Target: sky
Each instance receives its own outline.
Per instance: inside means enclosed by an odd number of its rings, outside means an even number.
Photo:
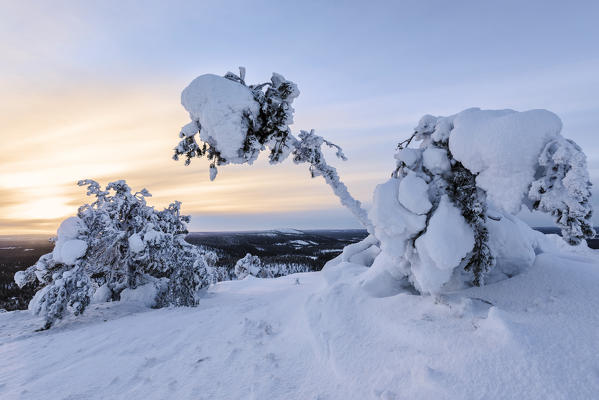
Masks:
[[[287,161],[273,167],[262,158],[251,166],[224,166],[214,182],[209,181],[207,161],[196,159],[187,167],[171,158],[180,127],[190,120],[180,103],[180,91],[197,76],[206,73],[224,74],[245,65],[247,82],[266,82],[274,71],[297,83],[302,94],[295,102],[294,131],[316,129],[317,133],[342,146],[349,161],[336,161],[332,152],[327,154],[354,196],[368,205],[376,185],[387,180],[395,165],[393,156],[396,144],[410,135],[422,114],[450,115],[469,107],[526,109],[545,108],[557,113],[564,123],[563,134],[579,143],[587,154],[592,183],[599,188],[599,42],[599,1],[395,1],[325,1],[183,1],[21,2],[0,0],[0,234],[54,233],[61,220],[75,213],[86,200],[85,190],[75,184],[80,179],[91,178],[103,184],[123,178],[136,190],[146,187],[154,196],[148,202],[160,209],[176,199],[183,202],[183,212],[192,215],[190,231],[251,230],[282,228],[358,228],[358,224],[319,177],[311,180],[307,167]],[[524,215],[532,225],[551,225],[547,216]]]

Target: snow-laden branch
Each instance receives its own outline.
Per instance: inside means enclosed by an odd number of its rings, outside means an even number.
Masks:
[[[315,134],[313,130],[309,132],[301,131],[298,138],[294,137],[289,126],[293,121],[293,100],[300,94],[296,84],[287,80],[281,74],[273,73],[270,82],[254,85],[245,85],[245,68],[240,68],[239,75],[229,72],[223,77],[209,74],[197,77],[182,93],[182,104],[190,114],[191,122],[184,126],[180,133],[181,141],[175,149],[174,159],[178,160],[180,156],[186,156],[185,164],[189,165],[192,158],[206,156],[211,162],[209,167],[210,179],[214,180],[217,174],[217,167],[231,163],[236,164],[252,164],[263,150],[270,149],[269,160],[272,164],[283,162],[291,153],[295,163],[309,163],[312,177],[322,176],[342,203],[355,215],[363,226],[372,232],[372,225],[361,203],[350,194],[346,186],[340,179],[336,169],[327,164],[321,149],[323,144],[336,149],[337,157],[346,160],[340,147]],[[197,134],[201,144],[196,139]]]
[[[305,131],[301,131],[299,135],[300,140],[295,140],[293,143],[294,149],[292,153],[294,162],[298,164],[301,163],[310,163],[310,172],[312,177],[321,176],[325,179],[326,183],[331,187],[334,193],[340,200],[342,205],[348,208],[352,213],[369,232],[372,234],[373,228],[366,211],[362,206],[361,202],[355,199],[349,192],[346,185],[341,181],[335,168],[327,164],[321,149],[323,144],[336,149],[336,156],[343,160],[347,160],[340,147],[315,134],[313,129],[309,132]]]

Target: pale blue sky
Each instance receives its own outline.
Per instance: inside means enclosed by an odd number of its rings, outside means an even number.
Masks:
[[[131,92],[141,93],[155,108],[148,109],[143,122],[155,127],[161,123],[161,102],[173,106],[172,131],[154,132],[176,142],[176,131],[185,121],[185,113],[178,109],[178,94],[195,76],[208,72],[222,74],[243,64],[248,70],[247,81],[264,81],[275,71],[298,83],[301,93],[296,103],[295,129],[313,129],[345,148],[350,160],[336,165],[356,196],[368,203],[374,186],[387,178],[394,165],[392,157],[396,142],[405,137],[423,114],[448,115],[469,107],[527,109],[544,107],[558,114],[564,122],[563,134],[576,140],[587,152],[593,182],[599,185],[599,142],[596,138],[599,113],[599,1],[427,1],[293,2],[271,1],[184,2],[178,1],[26,2],[0,1],[0,86],[4,105],[17,98],[34,118],[42,103],[77,95],[77,103],[86,104],[101,96],[108,103]],[[201,212],[201,204],[187,210],[199,216],[192,223],[193,230],[254,229],[288,226],[307,228],[357,226],[350,215],[340,208],[331,194],[329,200],[323,200],[305,210],[298,206],[273,212],[229,208],[225,211]],[[181,198],[192,194],[194,186],[208,186],[204,164],[196,163],[180,190],[164,190],[164,197]],[[36,133],[5,128],[23,125],[9,113],[2,135],[3,143]],[[104,105],[88,111],[87,120],[107,117]],[[296,185],[311,191],[314,186],[306,173],[297,177]],[[133,173],[124,164],[109,173],[128,179]],[[147,187],[160,198],[162,185],[148,177]],[[269,179],[270,168],[258,163],[259,180]],[[127,159],[144,158],[131,145]],[[169,158],[171,145],[155,158]],[[296,169],[288,162],[277,169]],[[225,166],[218,179],[228,179]],[[6,210],[5,221],[16,218]],[[122,108],[123,115],[137,111]],[[129,134],[126,128],[121,128],[123,138]],[[135,125],[133,118],[122,126]]]

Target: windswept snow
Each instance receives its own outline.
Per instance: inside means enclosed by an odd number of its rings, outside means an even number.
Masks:
[[[516,399],[593,399],[599,394],[599,361],[597,354],[599,315],[599,262],[596,254],[586,250],[587,255],[561,252],[540,254],[531,268],[517,276],[488,286],[451,292],[440,297],[419,296],[404,292],[388,297],[372,297],[360,287],[365,267],[347,262],[332,263],[321,272],[296,274],[276,279],[249,279],[217,283],[206,291],[198,308],[146,309],[136,302],[92,304],[78,320],[70,317],[47,332],[32,332],[43,322],[24,311],[0,313],[0,397],[8,399],[164,399]]]

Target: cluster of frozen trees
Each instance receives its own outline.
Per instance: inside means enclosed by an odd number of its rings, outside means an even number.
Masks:
[[[234,267],[234,271],[236,279],[243,279],[250,275],[259,278],[275,278],[301,272],[307,272],[310,270],[308,266],[304,264],[292,263],[263,263],[258,256],[254,256],[249,253],[245,256],[237,261]]]
[[[103,189],[93,180],[79,181],[79,186],[88,186],[87,195],[95,197],[94,201],[79,208],[77,216],[66,219],[59,227],[53,252],[42,256],[35,265],[16,274],[15,279],[19,287],[37,282],[44,287],[37,292],[28,308],[46,319],[46,329],[67,313],[81,314],[92,301],[98,302],[143,296],[152,306],[192,306],[198,304],[198,289],[219,280],[226,271],[219,267],[215,267],[216,257],[215,253],[185,242],[187,216],[180,215],[180,203],[176,201],[160,212],[145,203],[150,194],[146,189],[132,194],[130,187],[123,181],[112,182]]]
[[[312,177],[322,176],[343,203],[371,233],[364,241],[347,247],[334,263],[347,261],[371,267],[362,282],[366,290],[382,291],[406,284],[423,293],[436,293],[467,282],[480,286],[486,281],[514,275],[531,264],[544,247],[541,237],[515,216],[523,206],[552,214],[561,228],[564,241],[575,246],[593,235],[590,185],[584,152],[572,141],[561,136],[561,119],[545,109],[524,112],[469,109],[449,117],[423,116],[411,137],[398,145],[396,168],[390,180],[378,186],[369,213],[348,191],[335,169],[326,163],[321,146],[332,147],[339,158],[346,160],[341,148],[310,131],[300,131],[297,137],[292,134],[293,100],[300,94],[296,84],[275,73],[269,82],[247,86],[243,67],[239,75],[228,73],[223,77],[209,74],[197,77],[182,93],[182,103],[192,119],[181,131],[174,159],[184,156],[188,165],[194,157],[208,157],[211,180],[216,177],[218,165],[253,163],[261,152],[268,149],[270,163],[280,163],[291,155],[295,163],[308,163]],[[44,256],[33,266],[14,277],[20,286],[36,281],[42,285],[29,307],[46,318],[46,328],[68,311],[79,315],[92,300],[102,301],[136,297],[136,290],[149,294],[154,306],[192,306],[198,303],[198,288],[233,277],[227,269],[215,267],[216,256],[212,252],[191,245],[183,240],[189,218],[181,215],[178,201],[159,212],[146,204],[147,190],[133,193],[123,180],[111,183],[103,190],[94,180],[81,181],[95,201],[80,208],[77,216],[61,223],[53,252]],[[264,265],[258,257],[248,254],[234,265],[237,280],[249,276],[268,278],[304,271],[305,266]]]

